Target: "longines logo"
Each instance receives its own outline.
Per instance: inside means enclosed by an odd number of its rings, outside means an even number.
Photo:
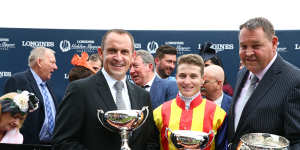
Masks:
[[[11,48],[15,48],[15,44],[9,43],[9,38],[0,38],[0,50],[2,50],[6,51]]]
[[[0,74],[0,78],[7,77],[11,77],[11,72],[9,72],[1,71]]]
[[[46,41],[22,41],[22,46],[25,47],[29,47],[33,48],[40,47],[46,47],[50,48],[48,47],[53,47],[55,46],[54,42]]]
[[[215,49],[217,53],[218,52],[226,50],[234,50],[234,44],[211,44],[213,45],[209,48]],[[198,48],[200,51],[201,47],[201,44],[198,44]]]
[[[62,51],[62,52],[66,52],[70,50],[71,48],[71,46],[70,41],[66,40],[62,40],[62,42],[61,40],[59,46]]]
[[[300,44],[295,44],[295,50],[300,50]]]
[[[158,48],[159,46],[157,42],[155,41],[152,41],[148,42],[147,46],[147,50],[152,54],[154,54]]]

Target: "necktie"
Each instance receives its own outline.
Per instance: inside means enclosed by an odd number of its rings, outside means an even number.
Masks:
[[[45,84],[46,83],[41,83],[42,91],[44,101],[45,111],[47,113],[46,116],[48,120],[48,130],[50,134],[51,135],[52,135],[54,127],[54,122],[55,122],[51,107],[50,98],[48,97],[48,93],[46,88],[47,88]]]
[[[149,85],[146,85],[141,87],[144,89],[146,89],[150,87]]]
[[[256,87],[256,85],[259,80],[254,74],[251,76],[250,85],[246,93],[244,98],[240,99],[241,100],[242,100],[240,107],[241,109],[245,109],[244,108],[247,102],[252,94]],[[238,123],[242,114],[243,110],[239,111],[241,112],[235,114],[235,130],[237,129]]]
[[[124,87],[124,85],[122,81],[117,81],[114,85],[115,90],[116,88],[116,104],[118,109],[121,110],[125,110],[126,108],[126,107],[122,94],[122,90]]]

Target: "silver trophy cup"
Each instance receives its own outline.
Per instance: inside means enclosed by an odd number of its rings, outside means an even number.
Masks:
[[[250,133],[244,135],[240,138],[240,142],[237,148],[237,150],[288,150],[289,146],[289,140],[281,136],[276,135],[267,133]]]
[[[166,127],[165,134],[165,135],[168,140],[168,131],[170,131],[171,132],[170,137],[172,142],[176,148],[186,150],[198,149],[199,150],[204,149],[210,145],[214,139],[214,132],[212,130],[208,133],[197,131],[183,130],[179,130],[171,131],[171,129],[167,128]],[[212,136],[213,138],[211,140],[210,137],[211,133],[213,136]],[[210,143],[208,142],[211,141]]]
[[[105,111],[97,109],[97,115],[98,119],[105,128],[113,132],[117,131],[118,132],[120,133],[121,137],[121,150],[131,150],[128,144],[129,134],[131,132],[137,129],[142,125],[143,125],[148,117],[149,111],[148,106],[144,106],[141,110],[118,110],[103,112]],[[146,111],[146,116],[145,114]]]

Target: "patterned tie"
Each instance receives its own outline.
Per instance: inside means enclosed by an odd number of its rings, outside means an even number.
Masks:
[[[125,102],[124,102],[122,94],[122,90],[124,87],[124,85],[122,81],[118,81],[114,84],[114,88],[116,89],[116,104],[118,109],[121,110],[125,110],[126,108]]]
[[[241,101],[242,99],[242,102],[240,106],[240,108],[244,109],[245,106],[250,97],[254,91],[256,87],[257,83],[260,80],[257,78],[258,77],[253,74],[251,77],[250,84],[250,85],[246,93],[244,98],[240,99]],[[239,114],[235,114],[235,130],[237,129],[238,123],[242,114],[242,112],[241,110]]]
[[[49,126],[48,130],[50,134],[51,135],[52,135],[54,127],[54,120],[55,122],[51,107],[50,98],[49,100],[48,94],[45,83],[42,83],[40,84],[42,88],[42,92],[44,100],[44,104],[46,113],[47,113],[46,115],[48,119],[48,126],[49,124],[48,128]]]

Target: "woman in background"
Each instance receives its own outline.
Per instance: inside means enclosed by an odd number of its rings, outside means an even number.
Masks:
[[[38,108],[38,100],[34,95],[34,94],[28,92],[28,91],[19,92],[19,93],[14,92],[8,93],[0,97],[0,143],[21,144],[23,143],[23,137],[19,130],[21,127],[26,117],[29,112],[32,112]]]

